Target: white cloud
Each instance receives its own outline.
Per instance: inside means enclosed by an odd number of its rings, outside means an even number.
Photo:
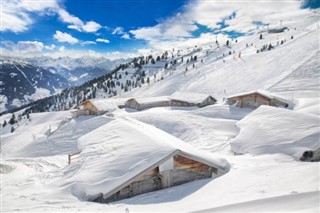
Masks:
[[[34,24],[35,20],[34,15],[36,14],[41,16],[58,14],[60,20],[65,23],[70,24],[67,28],[73,29],[84,32],[93,33],[97,32],[102,26],[98,23],[93,21],[84,22],[79,18],[73,15],[72,15],[60,6],[59,3],[61,4],[61,0],[51,0],[39,1],[33,2],[29,0],[2,0],[1,5],[2,9],[1,14],[1,27],[0,31],[9,31],[17,33],[25,31],[29,29],[30,25]]]
[[[62,45],[59,49],[59,52],[64,52],[65,51],[65,47],[63,46]]]
[[[54,50],[56,46],[53,44],[49,45],[47,45],[46,44],[45,49],[50,50]]]
[[[128,33],[124,33],[121,37],[121,38],[126,39],[131,39],[129,34]]]
[[[44,44],[42,42],[34,41],[19,41],[16,46],[16,50],[20,51],[21,52],[41,52],[44,48]]]
[[[73,29],[82,32],[87,32],[91,33],[96,32],[102,27],[101,25],[93,21],[89,21],[85,23],[77,17],[68,13],[67,11],[63,9],[59,9],[58,12],[61,21],[65,23],[72,24],[68,26],[69,29]]]
[[[82,45],[96,45],[96,42],[92,41],[85,41],[80,44]]]
[[[72,44],[78,43],[79,41],[79,40],[70,35],[71,34],[60,32],[62,31],[56,31],[56,33],[52,36],[59,42],[66,42]]]
[[[131,30],[130,33],[132,33],[136,39],[142,39],[150,41],[155,40],[167,40],[192,37],[191,32],[198,29],[198,27],[191,21],[186,19],[182,19],[182,17],[179,13],[178,15],[167,20],[152,27],[143,27],[135,30]]]
[[[98,31],[101,27],[101,25],[93,21],[89,21],[87,22],[86,23],[86,24],[82,26],[82,29],[86,32],[94,32]]]
[[[88,50],[88,55],[92,57],[97,57],[98,55],[95,51],[91,50]]]
[[[97,37],[96,42],[106,43],[110,43],[111,42],[107,39],[98,38]]]
[[[36,13],[40,15],[46,14],[50,14],[57,9],[58,5],[57,0],[52,0],[40,1],[36,3],[31,3],[27,0],[2,0],[1,5],[1,26],[0,31],[9,31],[17,33],[22,32],[28,30],[29,26],[34,23],[34,21],[31,16],[32,13]]]
[[[117,27],[113,30],[112,34],[122,34],[120,35],[124,34],[124,30],[123,27]]]
[[[60,18],[62,22],[72,24],[76,26],[84,25],[83,24],[83,22],[77,17],[70,14],[65,10],[63,9],[59,9],[58,12]]]
[[[121,35],[121,38],[129,40],[130,39],[131,39],[130,35],[126,32],[125,32],[123,27],[117,26],[119,27],[117,27],[113,30],[112,34],[117,35]]]
[[[146,40],[152,47],[157,48],[171,44],[174,46],[174,44],[191,43],[195,41],[194,37],[192,33],[198,29],[198,24],[202,25],[212,30],[217,30],[221,28],[221,24],[224,20],[226,25],[230,25],[225,28],[220,30],[225,32],[232,31],[247,33],[251,32],[257,28],[256,22],[270,23],[270,25],[278,23],[281,20],[289,20],[297,16],[304,17],[309,11],[300,9],[300,1],[287,1],[283,0],[275,1],[266,1],[262,0],[254,1],[244,1],[240,0],[236,1],[208,1],[198,0],[196,1],[191,1],[183,7],[182,11],[168,18],[161,21],[156,25],[147,27],[143,27],[129,31],[135,37],[133,38]]]
[[[54,50],[56,46],[54,44],[48,45],[43,44],[42,42],[36,41],[19,41],[15,43],[11,41],[3,41],[0,43],[4,46],[1,49],[3,55],[14,57],[22,57],[39,56],[48,51],[52,52],[52,50]]]
[[[46,47],[42,42],[36,41],[20,41],[17,43],[16,44],[11,41],[4,41],[0,43],[2,44],[7,48],[5,49],[10,50],[17,53],[38,53],[43,51]]]

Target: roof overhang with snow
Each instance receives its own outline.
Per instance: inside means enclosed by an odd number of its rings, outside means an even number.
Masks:
[[[243,97],[256,94],[257,95],[259,95],[268,99],[271,100],[275,99],[276,100],[283,103],[288,104],[288,106],[292,106],[294,105],[291,101],[279,96],[274,94],[267,91],[262,90],[259,90],[255,91],[251,91],[243,93],[241,93],[234,95],[228,97],[228,99],[234,99]]]
[[[98,111],[113,111],[117,109],[118,109],[118,107],[114,101],[109,99],[89,99],[91,100],[87,100],[80,104],[83,105],[87,103],[91,103]]]
[[[187,92],[176,92],[169,96],[169,99],[174,100],[186,102],[195,104],[199,104],[204,102],[207,99],[211,97],[214,101],[218,101],[210,95],[206,94],[199,93]]]

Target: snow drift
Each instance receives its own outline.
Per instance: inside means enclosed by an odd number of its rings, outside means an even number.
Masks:
[[[243,154],[245,153],[262,154],[281,153],[289,155],[297,159],[300,157],[305,150],[315,149],[319,147],[320,143],[320,130],[319,132],[320,117],[279,108],[265,106],[261,106],[236,124],[241,129],[239,134],[231,143],[231,148],[234,152]]]

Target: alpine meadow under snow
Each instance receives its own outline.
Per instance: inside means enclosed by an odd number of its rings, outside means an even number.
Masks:
[[[212,42],[191,48],[168,50],[169,58],[161,59],[162,51],[153,51],[153,58],[161,57],[152,63],[135,67],[135,61],[118,70],[98,83],[94,81],[83,86],[87,89],[79,103],[89,98],[97,98],[94,102],[106,109],[113,108],[109,112],[98,116],[85,110],[76,102],[72,102],[71,92],[64,99],[67,110],[55,111],[55,106],[45,101],[48,112],[30,112],[30,106],[14,113],[22,115],[14,125],[9,124],[12,113],[1,115],[1,161],[0,166],[1,188],[1,212],[200,212],[320,212],[320,162],[301,162],[300,158],[306,150],[319,151],[320,143],[320,27],[320,15],[315,13],[282,23],[288,29],[275,33],[268,31],[266,27],[236,41],[230,39],[230,44]],[[180,155],[217,168],[217,175],[154,191],[107,203],[91,202],[100,197],[105,199],[131,183],[131,179],[145,175],[147,169],[158,169],[155,165],[168,163],[166,157]],[[251,108],[240,108],[228,103],[228,97],[238,94],[245,94],[252,91],[267,91],[269,98],[278,98],[289,103],[288,107],[259,106]],[[147,102],[166,100],[187,92],[183,100],[195,105],[154,107],[138,111],[128,107],[115,107],[119,103],[133,98]],[[218,103],[198,108],[197,103],[205,98],[210,94]],[[72,110],[83,110],[82,116],[72,116]],[[115,78],[114,87],[102,89]],[[136,86],[128,86],[129,79],[138,82]],[[102,99],[109,97],[110,103],[106,104]]]

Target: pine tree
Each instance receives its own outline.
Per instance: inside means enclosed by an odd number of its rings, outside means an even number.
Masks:
[[[5,127],[7,125],[7,121],[5,119],[2,125],[2,127]]]
[[[261,33],[259,39],[261,40],[263,37]]]
[[[229,40],[226,41],[226,46],[229,46]]]
[[[11,119],[9,121],[10,124],[13,125],[17,122],[16,121],[15,115],[13,112]]]
[[[11,132],[12,134],[15,130],[14,126],[12,126],[11,128]]]
[[[274,47],[270,44],[269,43],[268,50],[270,50]]]

